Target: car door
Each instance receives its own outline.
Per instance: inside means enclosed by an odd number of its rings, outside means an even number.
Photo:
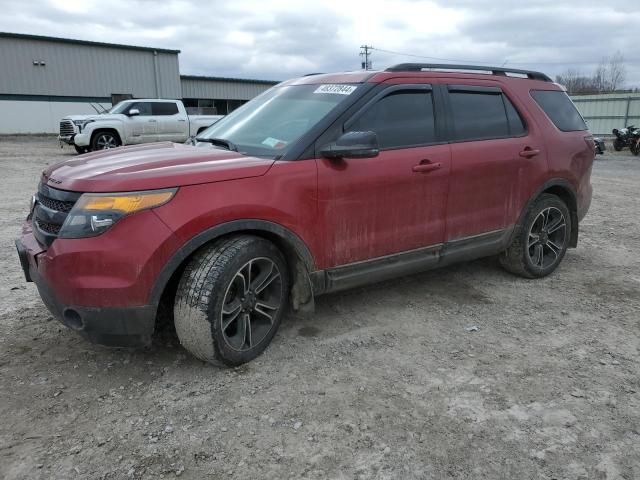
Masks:
[[[448,144],[440,141],[440,128],[437,122],[434,93],[430,85],[397,85],[388,87],[377,95],[344,124],[342,131],[372,131],[377,134],[380,147],[380,155],[370,158],[318,159],[318,197],[320,229],[325,247],[325,268],[333,267],[440,244],[444,241],[445,214],[450,163],[450,149]]]
[[[451,165],[450,186],[447,209],[446,238],[448,242],[507,229],[515,224],[527,200],[533,193],[530,186],[537,185],[547,169],[545,147],[534,121],[520,105],[516,108],[515,97],[494,84],[475,83],[474,85],[448,85],[446,89],[447,104],[450,115]]]
[[[177,102],[152,102],[152,111],[153,115],[157,121],[158,135],[158,140],[163,141],[184,142],[188,136],[187,132],[188,126],[187,118],[186,114],[180,114]]]
[[[157,141],[157,121],[152,115],[152,111],[151,102],[133,102],[125,113],[127,116],[127,131],[129,132],[127,144],[135,144],[153,142]],[[137,109],[140,113],[136,115],[131,115],[130,112]]]

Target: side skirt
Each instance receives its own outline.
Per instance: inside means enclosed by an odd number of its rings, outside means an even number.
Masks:
[[[339,291],[432,269],[460,262],[468,261],[496,254],[506,249],[511,241],[514,227],[508,228],[455,240],[441,244],[345,265],[330,269],[312,272],[310,276],[315,295]]]

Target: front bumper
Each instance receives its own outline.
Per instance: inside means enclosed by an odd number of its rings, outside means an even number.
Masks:
[[[58,139],[61,144],[64,143],[68,144],[69,145],[74,145],[74,140],[75,134],[71,135],[60,135],[59,134]]]
[[[150,344],[154,328],[157,308],[153,305],[122,307],[93,307],[70,305],[63,303],[53,288],[40,273],[38,257],[45,252],[32,234],[28,229],[24,229],[21,238],[15,241],[20,261],[26,280],[34,282],[45,305],[54,317],[66,326],[76,331],[91,342],[107,346],[130,347],[138,347]]]
[[[86,147],[90,145],[91,135],[86,133],[77,133],[72,135],[59,135],[58,139],[60,143],[65,143],[69,145],[73,145],[81,147]]]

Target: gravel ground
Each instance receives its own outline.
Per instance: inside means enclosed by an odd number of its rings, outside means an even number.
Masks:
[[[246,478],[285,479],[636,479],[640,478],[640,254],[640,159],[627,153],[599,157],[593,170],[594,198],[590,212],[583,222],[579,247],[570,251],[554,276],[532,282],[504,273],[491,258],[319,298],[315,317],[307,318],[286,317],[271,347],[256,361],[236,369],[217,369],[194,359],[181,348],[174,334],[166,330],[147,351],[113,350],[89,344],[50,318],[33,285],[24,283],[13,244],[43,165],[70,157],[71,150],[60,150],[52,137],[0,137],[0,152],[5,200],[0,207],[0,264],[5,273],[0,295],[0,477],[8,479]]]

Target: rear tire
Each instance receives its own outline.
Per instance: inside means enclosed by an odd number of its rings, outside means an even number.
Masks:
[[[523,224],[516,227],[514,239],[510,246],[499,257],[500,263],[507,271],[526,278],[538,278],[546,276],[553,272],[561,262],[567,250],[571,236],[571,216],[566,204],[557,196],[549,194],[543,194],[528,208]]]
[[[638,156],[640,153],[640,140],[639,140],[636,142],[631,144],[630,149],[633,155]]]
[[[624,141],[620,140],[621,139],[616,138],[613,143],[613,147],[615,151],[621,151],[624,147],[625,146]]]
[[[188,263],[178,285],[175,301],[174,316],[176,331],[182,345],[195,356],[210,363],[236,366],[252,360],[264,351],[277,331],[286,306],[289,284],[287,267],[283,255],[270,241],[257,237],[245,235],[224,239],[202,248]]]

